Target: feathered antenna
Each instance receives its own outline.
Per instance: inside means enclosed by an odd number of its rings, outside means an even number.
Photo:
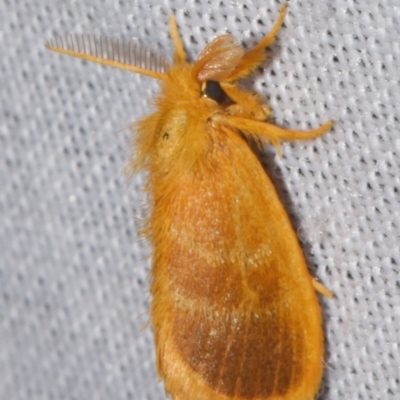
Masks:
[[[116,39],[108,37],[91,35],[67,34],[62,36],[57,36],[46,43],[46,47],[50,50],[80,58],[86,60],[138,73],[158,79],[165,80],[165,75],[170,66],[163,56],[151,52],[146,48],[130,40],[120,39]]]

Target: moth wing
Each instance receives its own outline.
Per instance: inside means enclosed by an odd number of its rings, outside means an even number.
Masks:
[[[230,76],[232,72],[239,63],[244,54],[244,50],[235,37],[231,35],[223,35],[218,37],[206,46],[200,54],[196,63],[196,67],[199,69],[197,77],[201,81],[211,80],[218,81],[222,81]]]
[[[163,79],[163,75],[167,72],[169,65],[163,56],[152,52],[146,48],[130,39],[119,39],[103,36],[99,36],[83,34],[65,34],[67,35],[57,36],[53,38],[46,43],[46,47],[51,50],[57,52],[80,58],[85,60],[130,71],[139,73],[159,79]]]
[[[213,147],[208,151],[200,175],[182,171],[175,195],[167,195],[155,203],[154,213],[159,215],[161,209],[168,209],[173,218],[164,220],[157,230],[160,234],[154,253],[152,293],[154,297],[152,311],[159,371],[167,389],[175,399],[208,400],[312,399],[317,391],[322,372],[323,346],[321,315],[316,295],[295,233],[272,184],[262,168],[259,161],[241,137],[228,129],[216,134]]]

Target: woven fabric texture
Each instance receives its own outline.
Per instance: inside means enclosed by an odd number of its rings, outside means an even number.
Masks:
[[[151,329],[147,326],[149,305],[148,282],[150,250],[137,231],[146,200],[141,188],[145,178],[140,174],[128,182],[122,171],[130,152],[127,125],[151,111],[150,99],[157,91],[157,82],[145,77],[84,62],[45,50],[44,42],[61,33],[88,33],[136,39],[151,49],[170,58],[172,49],[168,28],[168,15],[174,12],[187,51],[194,59],[204,46],[217,35],[230,32],[250,47],[269,31],[279,12],[279,0],[210,1],[184,0],[80,1],[4,0],[0,4],[0,400],[123,400],[166,399],[162,384],[157,382]],[[255,74],[253,87],[272,105],[277,125],[307,130],[333,118],[334,129],[314,142],[284,143],[282,160],[271,150],[266,151],[266,165],[301,241],[312,274],[335,293],[335,300],[321,299],[326,337],[326,368],[320,396],[322,400],[357,399],[399,399],[400,387],[400,248],[400,4],[398,0],[359,1],[355,0],[290,0],[287,18],[264,68]]]

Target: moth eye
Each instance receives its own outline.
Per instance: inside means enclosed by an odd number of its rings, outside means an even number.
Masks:
[[[209,80],[209,81],[204,82],[202,88],[202,96],[207,97],[215,101],[219,104],[226,104],[233,103],[233,102],[225,92],[220,85],[220,83],[216,81]]]

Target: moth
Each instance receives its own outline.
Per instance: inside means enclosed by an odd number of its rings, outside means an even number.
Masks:
[[[310,275],[298,240],[274,187],[249,143],[255,140],[261,147],[268,141],[280,151],[280,142],[286,140],[304,140],[316,138],[330,129],[332,122],[328,122],[316,129],[305,132],[281,128],[271,123],[272,111],[259,95],[242,89],[239,81],[253,72],[266,58],[265,48],[273,44],[284,18],[287,5],[283,5],[274,27],[256,46],[246,51],[232,35],[219,36],[206,46],[195,62],[188,62],[174,17],[170,18],[171,35],[175,49],[174,59],[172,63],[129,41],[83,35],[69,35],[53,39],[46,45],[51,50],[159,79],[161,88],[153,103],[156,111],[135,124],[133,141],[135,156],[128,166],[132,172],[147,170],[146,192],[152,209],[143,232],[152,247],[151,292],[152,296],[151,319],[154,332],[158,373],[165,385],[166,392],[175,400],[295,400],[311,400],[318,391],[323,370],[323,337],[321,312],[315,291],[331,297],[331,293]]]

